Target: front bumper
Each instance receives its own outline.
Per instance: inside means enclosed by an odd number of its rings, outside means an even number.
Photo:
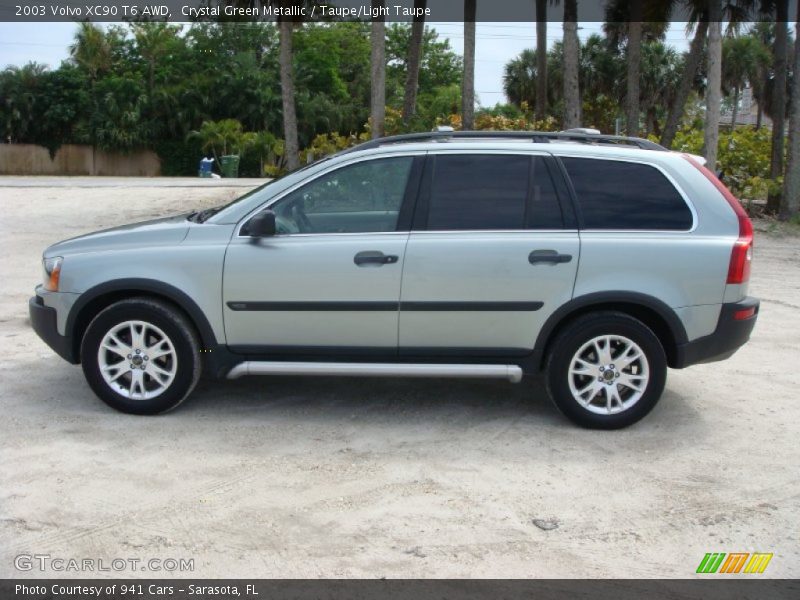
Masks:
[[[55,309],[44,305],[42,298],[38,295],[29,299],[29,314],[32,327],[39,337],[60,356],[72,364],[79,364],[79,359],[71,336],[63,336],[58,333],[57,324],[57,313]]]
[[[678,346],[674,368],[682,368],[695,364],[713,362],[723,360],[729,357],[748,341],[756,321],[761,303],[757,298],[747,297],[738,302],[722,304],[720,315],[715,331],[711,334]],[[749,315],[742,319],[741,315]]]

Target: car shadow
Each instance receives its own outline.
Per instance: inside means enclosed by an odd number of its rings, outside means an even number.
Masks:
[[[528,424],[533,428],[576,429],[556,408],[549,399],[540,378],[526,378],[518,384],[494,380],[441,379],[272,376],[254,376],[231,381],[202,379],[195,390],[185,402],[161,418],[212,420],[220,423],[246,420],[251,423],[325,421],[327,425],[351,422],[408,425],[430,425],[436,422],[443,426],[474,427],[492,420]],[[23,377],[5,378],[6,397],[15,399],[21,410],[46,411],[50,416],[106,418],[115,415],[125,419],[134,418],[116,412],[98,400],[84,380],[81,369],[54,357],[20,365],[20,372],[38,372],[35,382]],[[644,430],[685,428],[685,435],[694,435],[699,413],[685,397],[668,387],[654,412],[629,430]]]

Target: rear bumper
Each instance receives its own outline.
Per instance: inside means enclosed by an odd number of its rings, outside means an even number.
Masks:
[[[44,305],[43,301],[40,296],[35,296],[29,299],[29,314],[32,327],[39,337],[52,349],[60,356],[72,364],[76,364],[79,362],[71,336],[63,336],[58,333],[57,324],[57,314],[55,309]]]
[[[719,361],[728,358],[749,340],[759,312],[760,302],[757,298],[747,297],[738,302],[722,304],[720,315],[715,331],[711,334],[678,346],[674,368],[682,368],[695,364]]]

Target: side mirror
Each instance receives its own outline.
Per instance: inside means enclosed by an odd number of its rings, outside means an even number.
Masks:
[[[276,218],[275,213],[271,210],[267,209],[257,214],[247,223],[246,232],[250,237],[266,237],[276,235]]]

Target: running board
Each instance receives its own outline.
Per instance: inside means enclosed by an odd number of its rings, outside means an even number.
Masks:
[[[516,383],[521,381],[523,373],[518,365],[470,364],[380,363],[345,363],[311,362],[255,361],[246,361],[235,365],[227,375],[227,379],[235,379],[247,375],[301,375],[324,376],[364,376],[387,377],[424,377],[493,378],[504,379]]]

